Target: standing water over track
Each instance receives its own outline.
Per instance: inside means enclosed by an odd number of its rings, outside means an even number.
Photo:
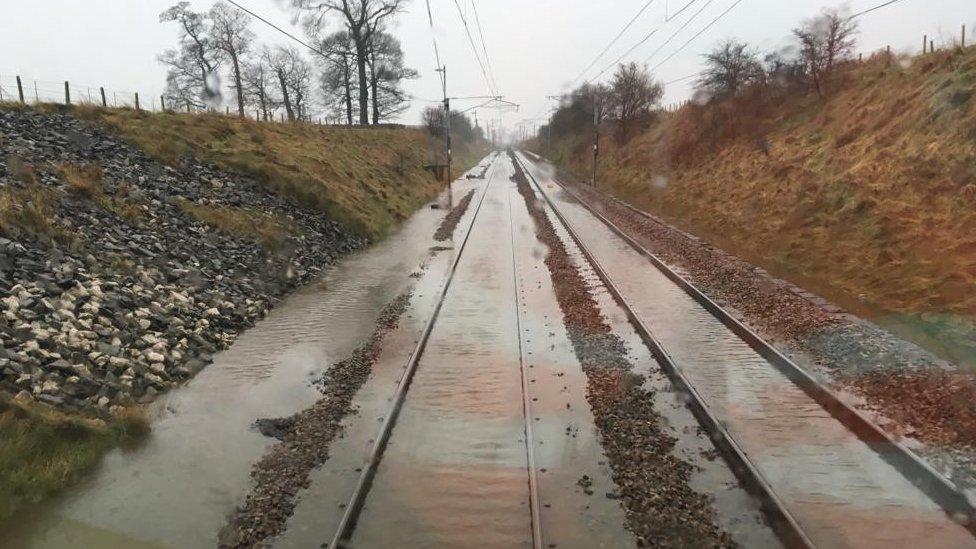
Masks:
[[[240,336],[230,349],[222,353],[188,385],[168,393],[150,407],[154,420],[151,437],[135,451],[111,451],[92,477],[60,499],[24,514],[31,518],[6,528],[0,546],[35,548],[92,547],[214,547],[217,542],[217,534],[249,488],[251,467],[275,441],[258,434],[251,426],[257,418],[288,416],[312,404],[320,396],[308,379],[349,354],[372,329],[381,309],[412,284],[408,275],[426,259],[441,212],[425,207],[382,243],[343,260],[310,285],[285,299],[263,320]]]

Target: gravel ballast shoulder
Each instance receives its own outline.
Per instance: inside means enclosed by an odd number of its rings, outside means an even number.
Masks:
[[[256,425],[263,433],[281,440],[251,469],[254,485],[241,506],[220,534],[220,546],[227,548],[261,547],[263,543],[284,531],[287,519],[291,516],[295,508],[299,491],[309,486],[309,474],[328,460],[330,444],[340,431],[342,421],[352,410],[352,401],[359,388],[366,382],[380,353],[384,337],[398,326],[399,320],[410,303],[411,293],[401,295],[383,309],[371,336],[347,358],[331,366],[316,383],[323,395],[314,405],[288,418],[257,420]]]
[[[549,249],[545,262],[549,270],[573,347],[588,379],[587,396],[611,469],[613,479],[621,493],[607,496],[619,497],[626,513],[628,527],[641,547],[728,547],[736,545],[730,536],[719,528],[708,497],[693,490],[689,485],[692,466],[674,455],[675,439],[667,432],[663,420],[653,407],[654,393],[642,388],[643,378],[633,373],[624,342],[611,331],[585,281],[570,257],[516,160],[514,179],[536,224],[536,235]]]
[[[680,272],[745,324],[826,379],[833,387],[854,396],[859,406],[873,413],[877,422],[895,437],[904,438],[949,478],[968,488],[976,488],[976,409],[972,405],[976,396],[976,379],[921,348],[851,314],[827,300],[728,253],[649,214],[637,212],[611,196],[560,173],[560,183],[567,185],[644,247]]]

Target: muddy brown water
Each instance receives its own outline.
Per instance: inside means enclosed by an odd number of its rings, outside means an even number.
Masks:
[[[0,539],[0,546],[32,548],[215,547],[218,532],[250,486],[250,468],[273,443],[250,427],[256,418],[288,416],[312,404],[320,395],[309,383],[310,377],[348,355],[372,329],[381,309],[415,281],[407,276],[427,258],[435,230],[445,211],[425,207],[382,243],[347,258],[328,270],[320,279],[285,299],[263,320],[245,333],[186,386],[169,392],[152,406],[153,430],[147,442],[132,452],[110,451],[93,476],[58,500],[29,510],[21,520],[6,526]]]
[[[948,516],[910,482],[708,312],[551,180],[551,170],[527,160],[526,165],[626,298],[673,358],[816,544],[833,547],[976,547],[973,536]]]

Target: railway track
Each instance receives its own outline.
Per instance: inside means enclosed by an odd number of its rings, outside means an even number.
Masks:
[[[560,198],[556,181],[542,181],[528,160],[516,158],[532,185],[612,296],[676,388],[687,396],[687,405],[746,488],[756,496],[771,525],[787,547],[880,546],[899,541],[917,545],[976,546],[970,527],[973,508],[957,488],[726,312],[568,189]],[[470,502],[428,486],[417,489],[416,508],[404,509],[403,493],[412,488],[397,483],[412,473],[410,466],[387,464],[385,476],[379,472],[395,429],[406,430],[400,444],[421,432],[448,442],[436,451],[461,455],[491,447],[492,460],[505,462],[507,470],[484,477],[462,470],[463,482],[483,482],[505,503],[489,502],[486,508],[499,510],[497,516],[477,516],[523,532],[500,544],[543,547],[552,542],[544,526],[553,495],[540,499],[540,473],[546,465],[537,463],[533,405],[536,398],[527,368],[531,352],[524,347],[528,307],[517,253],[528,241],[518,241],[510,190],[498,190],[496,157],[436,299],[436,304],[408,361],[329,547],[377,544],[376,533],[402,525],[421,530],[445,518],[439,514]],[[404,426],[397,426],[419,369],[427,375],[412,400],[457,398],[459,372],[436,371],[479,352],[463,340],[463,333],[479,327],[450,327],[465,323],[462,314],[477,316],[500,295],[514,295],[514,303],[498,304],[496,329],[511,335],[480,342],[505,356],[476,356],[472,364],[503,364],[509,389],[489,398],[490,417],[506,416],[510,422],[482,426],[477,434],[468,427],[423,427],[431,418],[410,408]],[[485,288],[484,302],[459,303],[451,291],[466,296]],[[517,416],[520,451],[511,450],[512,420]],[[671,306],[664,321],[647,298]],[[511,251],[498,240],[507,221]],[[450,465],[427,479],[459,474]],[[593,240],[601,228],[617,242]],[[506,382],[489,378],[472,381],[493,387]],[[462,282],[455,280],[463,257],[467,261]],[[384,516],[400,512],[412,515],[399,522]],[[443,407],[444,402],[413,404],[413,408]],[[506,277],[493,296],[490,282]],[[477,274],[493,265],[503,272]],[[471,239],[479,219],[482,233]],[[370,525],[353,538],[362,521]],[[436,441],[408,442],[437,447]],[[383,486],[380,495],[369,496],[376,486]],[[429,517],[415,524],[413,514]],[[410,545],[410,533],[403,533],[405,545]],[[446,407],[447,416],[459,413]]]
[[[548,190],[523,158],[518,158],[524,171],[628,317],[674,384],[688,396],[689,407],[746,486],[758,497],[771,523],[788,546],[874,546],[894,542],[935,546],[975,546],[972,535],[974,508],[958,488],[813,377],[750,330],[614,224],[580,196],[553,178]],[[643,297],[648,280],[636,280],[622,289],[619,279],[628,279],[628,273],[607,261],[615,255],[604,251],[608,246],[594,247],[595,223],[580,227],[583,212],[594,219],[661,276],[653,282],[658,286],[669,283],[691,300],[673,307],[677,311],[693,306],[701,309],[689,318],[694,330],[719,332],[702,317],[706,314],[730,334],[715,346],[736,357],[729,359],[681,349],[683,343],[709,344],[656,322],[663,318]],[[771,459],[764,455],[764,435],[770,443],[804,444],[803,437],[784,436],[783,429],[820,426],[826,434],[813,430],[806,433],[809,452],[822,445],[825,449],[818,469],[808,474],[833,475],[862,489],[848,489],[847,501],[832,500],[817,491],[828,490],[829,481],[813,490],[794,487],[804,482],[802,474],[784,473],[783,457],[800,458],[787,449]],[[735,383],[731,376],[761,374],[772,390],[789,394],[766,399],[758,415],[736,414],[735,406],[749,406],[748,399],[763,399],[761,391],[745,391],[739,396],[727,386]],[[866,520],[874,529],[888,522],[893,535],[871,534],[849,524],[829,524],[830,520],[845,522],[840,514],[817,509],[829,503],[845,506],[860,519],[877,512]],[[774,403],[815,415],[817,408],[830,414],[807,422],[787,411],[770,408]],[[899,474],[903,485],[885,486],[892,476],[879,465],[879,459]],[[920,519],[911,512],[924,514],[920,526],[906,528],[897,522]],[[553,186],[572,198],[564,201],[554,197]],[[673,294],[659,293],[656,299],[682,301]],[[728,374],[728,364],[752,367]],[[669,325],[680,322],[681,316],[667,318]],[[889,488],[898,495],[886,498],[883,490]],[[771,380],[778,375],[781,386],[773,386]],[[810,462],[797,458],[798,469]],[[939,516],[925,503],[935,503]],[[616,257],[627,255],[618,248]]]
[[[437,298],[437,302],[409,359],[373,446],[366,465],[362,471],[333,537],[328,546],[332,548],[348,547],[351,542],[369,494],[372,488],[395,427],[396,427],[422,358],[427,349],[438,322],[442,320],[442,310],[454,283],[458,268],[468,249],[473,231],[492,188],[498,182],[493,182],[496,162],[486,169],[485,186],[481,191],[462,240],[456,244],[454,258]],[[536,549],[543,547],[542,534],[540,523],[537,471],[533,450],[535,445],[531,416],[532,403],[528,393],[529,380],[525,371],[524,351],[520,339],[517,352],[520,371],[522,431],[526,467],[523,472],[528,491],[529,520],[532,546]],[[519,315],[515,315],[515,334],[519,334],[522,329]],[[511,234],[514,266],[515,232],[513,223]],[[518,274],[513,271],[509,274],[514,284]],[[519,309],[516,302],[512,307],[513,312]]]

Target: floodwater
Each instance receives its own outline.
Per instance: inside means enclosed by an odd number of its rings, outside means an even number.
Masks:
[[[316,547],[331,540],[339,524],[362,470],[366,466],[374,440],[391,405],[392,398],[403,375],[409,359],[440,296],[447,273],[458,251],[454,243],[463,241],[480,198],[480,190],[485,182],[460,180],[454,183],[454,196],[463,196],[472,189],[479,191],[455,229],[453,242],[437,243],[440,250],[430,258],[414,289],[408,308],[401,317],[397,328],[385,336],[380,354],[373,366],[371,375],[354,397],[352,406],[355,411],[343,420],[341,436],[331,443],[328,462],[310,474],[310,487],[299,494],[299,501],[282,534],[272,542],[275,548],[299,548]]]
[[[665,276],[554,183],[537,164],[525,162],[542,187],[613,280],[638,315],[652,331],[797,520],[816,545],[834,547],[976,547],[976,539],[871,449]]]
[[[285,299],[263,320],[249,330],[184,387],[169,392],[152,406],[153,430],[147,442],[134,451],[110,451],[92,477],[60,499],[25,513],[29,518],[5,528],[0,545],[30,548],[120,547],[214,547],[218,532],[251,486],[250,468],[274,442],[250,427],[257,418],[288,416],[312,404],[320,395],[309,383],[310,377],[348,355],[371,331],[382,308],[414,283],[410,276],[428,257],[433,234],[445,211],[422,208],[397,232],[379,244],[343,260],[311,284]]]
[[[644,389],[654,390],[653,408],[662,418],[664,424],[676,441],[672,453],[693,466],[689,482],[692,489],[711,498],[711,504],[716,514],[716,524],[726,532],[742,547],[776,548],[781,546],[780,540],[768,524],[761,510],[761,504],[742,487],[728,463],[719,456],[712,442],[700,428],[697,420],[687,405],[684,395],[677,391],[631,323],[626,313],[611,294],[546,202],[542,202],[546,214],[574,264],[578,267],[610,328],[625,343],[634,372],[645,378]]]
[[[496,161],[484,201],[399,418],[350,543],[351,547],[507,547],[532,546],[534,536],[540,536],[545,545],[564,547],[625,547],[632,544],[618,503],[602,496],[613,489],[586,401],[584,376],[571,350],[543,260],[547,251],[537,242],[528,212],[510,177],[514,170],[504,155]],[[595,480],[596,495],[587,496],[576,483],[584,473]],[[533,525],[531,473],[537,483],[539,523]]]

